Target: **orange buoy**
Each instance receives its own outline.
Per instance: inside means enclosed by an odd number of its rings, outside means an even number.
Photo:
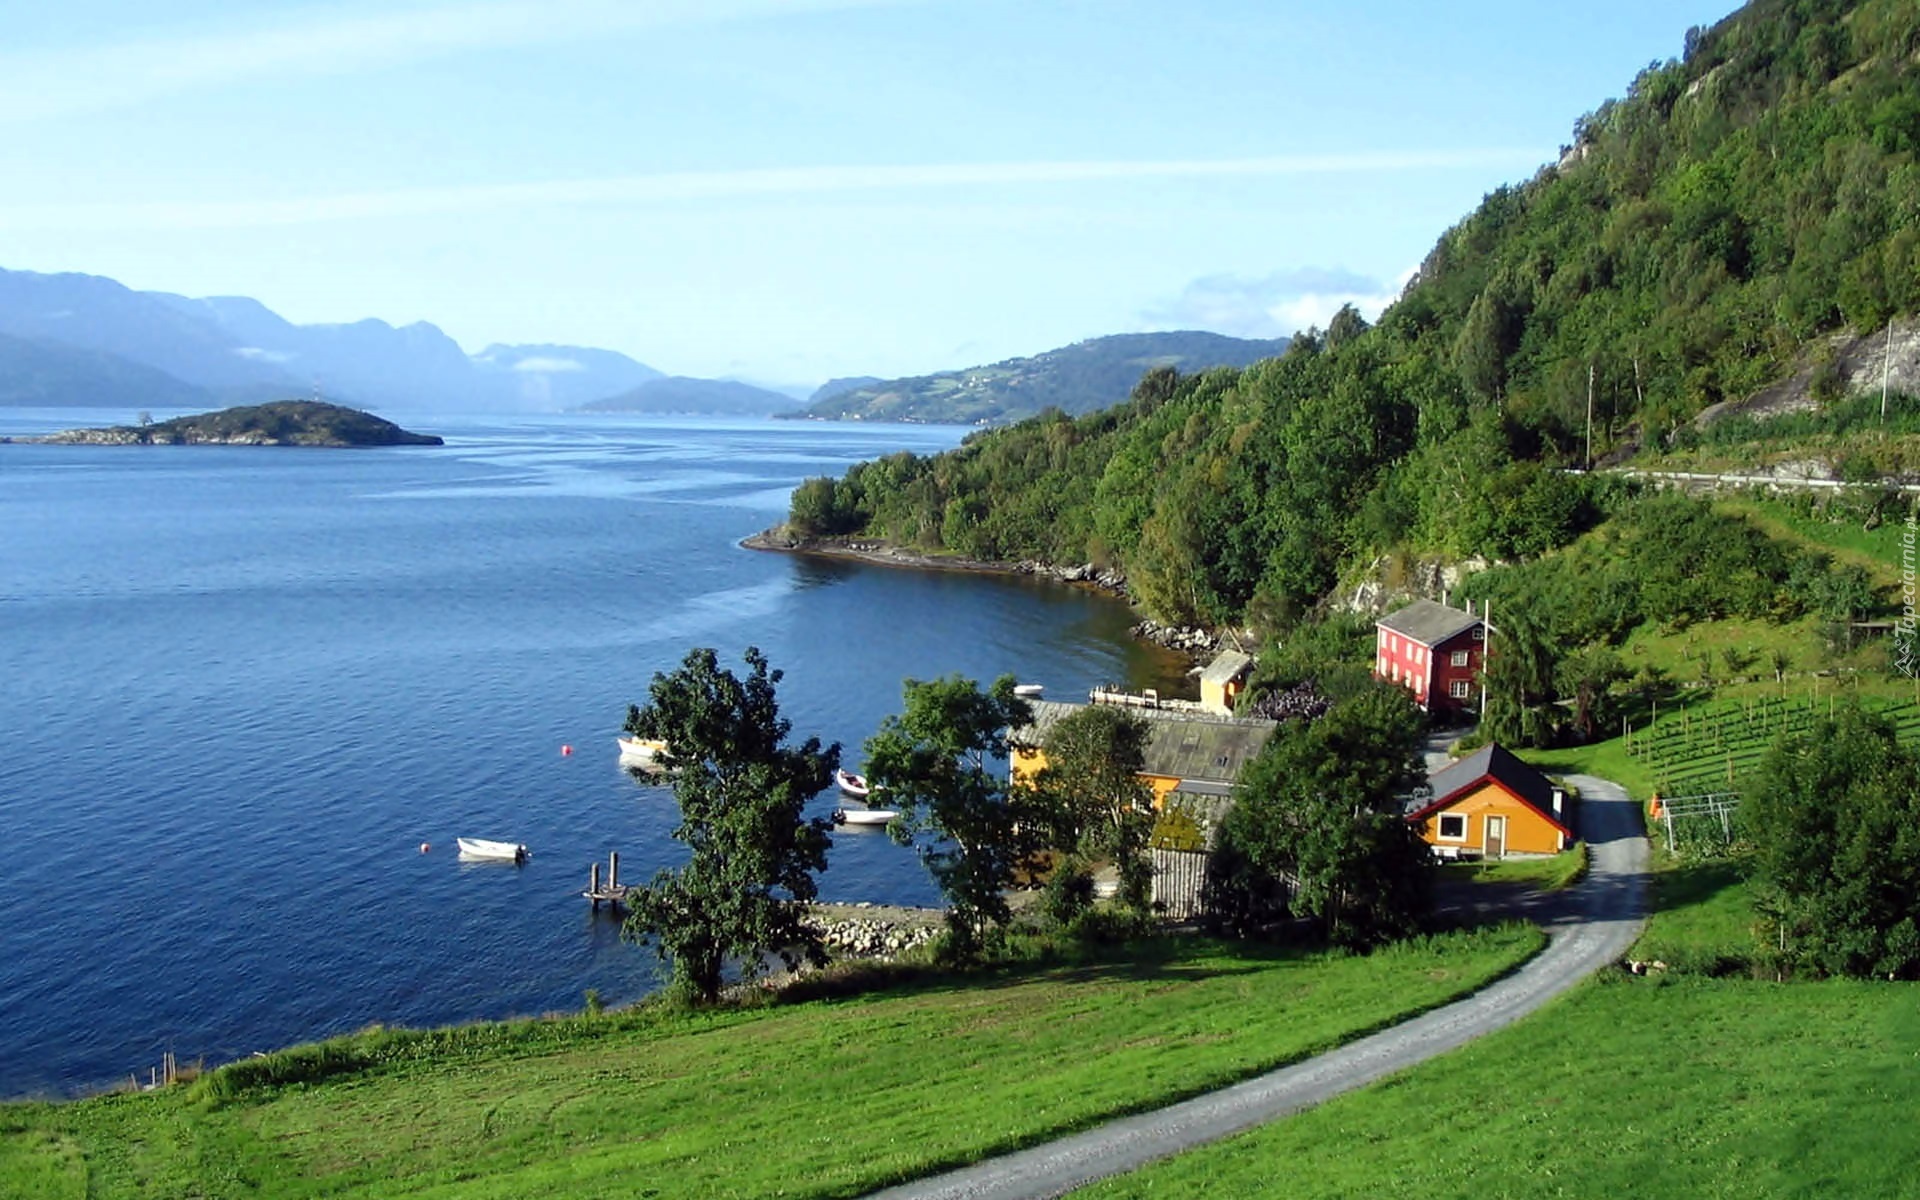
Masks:
[[[561,756],[570,756],[573,752],[573,747],[569,744],[563,744],[560,750]]]

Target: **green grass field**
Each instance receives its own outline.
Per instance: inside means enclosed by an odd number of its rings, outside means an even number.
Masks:
[[[1911,1197],[1920,1140],[1912,1115],[1920,1109],[1920,1005],[1910,984],[1835,982],[1783,984],[1723,979],[1638,979],[1614,973],[1587,984],[1522,1023],[1402,1075],[1260,1130],[1075,1194],[1093,1197],[1565,1197]]]
[[[1920,1156],[1920,996],[1912,984],[1835,981],[1779,983],[1752,979],[1753,913],[1737,862],[1681,860],[1656,851],[1651,922],[1629,957],[1665,960],[1673,970],[1641,978],[1609,971],[1511,1028],[1317,1109],[1079,1193],[1088,1197],[1591,1197],[1887,1197],[1915,1195],[1912,1165]]]
[[[1440,868],[1443,878],[1464,882],[1528,887],[1544,891],[1564,890],[1584,877],[1589,862],[1585,843],[1576,843],[1571,849],[1550,857],[1526,859],[1522,858],[1449,864]]]
[[[1544,940],[1533,928],[1513,927],[1437,937],[1359,957],[1237,948],[1195,941],[1157,943],[1116,963],[1032,968],[834,1000],[681,1017],[656,1011],[412,1033],[377,1033],[289,1053],[243,1072],[288,1081],[233,1091],[218,1073],[191,1085],[63,1103],[0,1105],[0,1196],[54,1200],[132,1197],[840,1196],[1037,1141],[1122,1113],[1165,1103],[1317,1052],[1479,987],[1534,953]]]

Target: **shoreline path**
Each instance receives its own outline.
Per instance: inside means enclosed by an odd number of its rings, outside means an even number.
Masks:
[[[1081,1133],[875,1193],[885,1200],[1034,1200],[1053,1196],[1293,1114],[1446,1052],[1517,1021],[1625,954],[1644,926],[1648,845],[1637,808],[1619,785],[1590,776],[1569,776],[1582,795],[1581,829],[1590,851],[1589,873],[1543,921],[1551,944],[1518,971],[1467,997],[1324,1054],[1159,1110],[1121,1118]]]

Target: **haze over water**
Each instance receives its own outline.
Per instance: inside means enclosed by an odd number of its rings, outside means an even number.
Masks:
[[[743,551],[737,540],[780,519],[795,483],[902,447],[928,453],[956,443],[958,428],[594,417],[402,422],[447,437],[446,448],[348,451],[0,446],[0,824],[9,847],[0,886],[0,1095],[74,1092],[146,1075],[166,1051],[210,1064],[375,1023],[423,1025],[579,1008],[588,987],[619,1004],[654,987],[659,965],[578,897],[590,864],[619,849],[630,882],[673,860],[671,796],[620,771],[613,740],[631,703],[693,646],[715,646],[730,667],[754,643],[786,674],[779,697],[796,733],[857,747],[898,704],[902,677],[1018,675],[1069,698],[1110,679],[1167,687],[1168,660],[1127,640],[1125,606],[1075,589],[1011,578],[891,569]],[[821,884],[825,899],[930,904],[937,896],[916,856],[877,833],[840,832]],[[0,410],[0,435],[127,420],[127,413]],[[534,853],[525,867],[459,862],[455,835],[525,841]]]

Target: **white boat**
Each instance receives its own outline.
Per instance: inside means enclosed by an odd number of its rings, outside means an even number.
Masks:
[[[862,775],[837,768],[835,772],[835,781],[840,791],[846,796],[854,799],[863,800],[871,793],[866,778]]]
[[[520,862],[529,857],[529,851],[524,844],[484,839],[460,837],[455,839],[460,853],[463,857]]]
[[[1037,683],[1016,684],[1013,690],[1015,696],[1025,698],[1033,698],[1042,695],[1044,691],[1044,685]]]
[[[624,734],[617,738],[621,765],[648,771],[659,771],[665,769],[659,758],[666,750],[665,742],[657,739],[646,739]]]
[[[834,823],[852,826],[884,826],[901,815],[897,810],[865,808],[843,809],[835,810],[833,817]]]

